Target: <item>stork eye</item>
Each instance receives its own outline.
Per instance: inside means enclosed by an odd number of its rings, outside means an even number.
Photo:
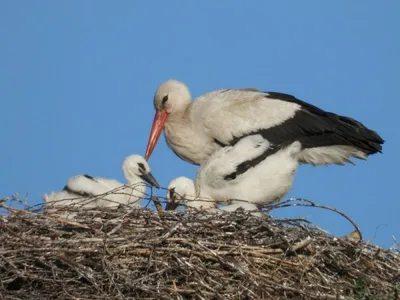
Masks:
[[[165,104],[168,100],[168,95],[165,95],[162,99],[162,105],[166,105]]]

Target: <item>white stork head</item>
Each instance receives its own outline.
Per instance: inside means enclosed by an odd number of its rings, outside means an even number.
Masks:
[[[187,105],[189,105],[192,98],[189,90],[187,86],[183,83],[173,79],[169,79],[158,87],[154,96],[154,106],[157,111],[164,111],[169,114],[177,111],[185,109]]]
[[[138,178],[139,178],[145,181],[156,188],[160,188],[159,184],[153,176],[151,172],[150,168],[146,160],[142,156],[138,155],[130,155],[126,157],[123,163],[122,168],[123,173],[129,184],[136,183]]]
[[[197,196],[194,181],[186,177],[179,177],[174,179],[170,182],[168,186],[167,197],[167,203],[166,210],[172,210],[176,208],[180,205],[184,205],[191,208],[200,209],[214,208],[217,206],[213,201],[204,199],[205,200],[200,200]]]
[[[191,103],[192,98],[189,90],[185,84],[174,79],[170,79],[165,82],[158,87],[154,96],[154,105],[156,112],[153,122],[152,128],[150,134],[145,156],[146,160],[149,158],[160,136],[169,115],[170,114],[179,111],[185,110],[187,106]]]

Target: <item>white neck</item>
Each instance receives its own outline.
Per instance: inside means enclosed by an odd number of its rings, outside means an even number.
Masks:
[[[130,176],[126,177],[127,184],[129,185],[133,185],[141,183],[144,183],[144,181],[139,177],[135,175]]]

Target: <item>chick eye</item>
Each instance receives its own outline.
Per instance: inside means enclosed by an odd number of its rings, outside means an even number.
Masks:
[[[165,95],[162,99],[162,105],[166,105],[165,104],[168,100],[168,95]]]
[[[138,163],[139,169],[141,171],[144,173],[145,171],[145,167],[143,163]]]

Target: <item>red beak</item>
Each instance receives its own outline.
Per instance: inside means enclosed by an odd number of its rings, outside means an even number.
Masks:
[[[154,118],[149,138],[147,146],[145,155],[145,159],[148,160],[152,153],[157,143],[162,131],[164,128],[165,123],[168,117],[168,113],[165,111],[157,111]]]

